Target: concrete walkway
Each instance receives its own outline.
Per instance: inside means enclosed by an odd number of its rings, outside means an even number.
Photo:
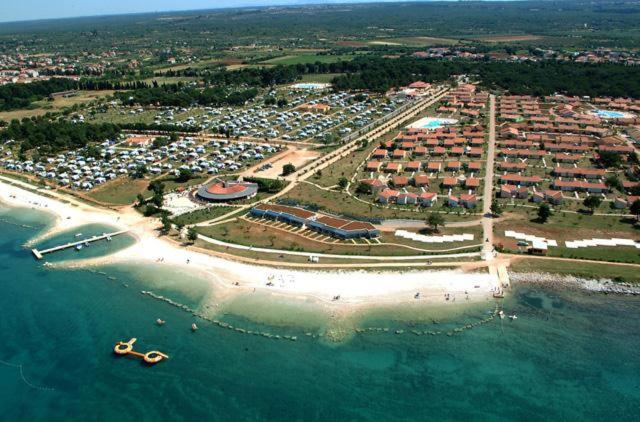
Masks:
[[[491,204],[493,197],[494,169],[496,132],[495,125],[495,96],[490,94],[489,117],[489,134],[487,155],[486,172],[484,183],[483,200],[483,216],[482,220],[483,232],[483,256],[485,260],[489,260],[493,259],[493,217],[491,211]]]

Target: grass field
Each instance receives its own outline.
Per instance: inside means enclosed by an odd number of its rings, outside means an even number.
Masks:
[[[532,259],[522,258],[513,262],[510,267],[510,271],[519,272],[530,272],[549,273],[567,275],[573,275],[586,278],[599,278],[606,277],[623,281],[636,283],[640,282],[640,272],[637,267],[621,266],[612,265],[604,263],[593,263],[560,261],[539,259]]]
[[[530,220],[535,218],[535,208],[528,213],[504,214],[507,219],[495,225],[496,241],[503,244],[507,249],[517,250],[516,244],[517,240],[503,237],[506,229],[556,240],[559,247],[549,247],[548,256],[616,262],[640,263],[640,252],[634,247],[598,247],[569,249],[564,246],[564,241],[597,238],[609,238],[614,237],[636,239],[640,238],[640,226],[632,219],[614,216],[597,216],[568,213],[556,213],[544,225]]]
[[[373,205],[362,202],[343,192],[324,190],[307,183],[302,183],[289,191],[284,198],[294,200],[300,204],[317,206],[330,213],[341,215],[372,219],[426,219],[432,210],[428,208],[419,208],[415,206],[407,206],[406,208],[398,209],[387,208]],[[443,215],[446,221],[461,221],[480,218],[478,216],[470,217],[463,214],[459,215],[455,211]]]
[[[355,56],[351,55],[332,55],[310,54],[292,54],[266,60],[260,63],[275,65],[289,65],[313,63],[317,62],[326,63],[335,63],[335,62],[352,60]]]
[[[91,102],[96,99],[103,98],[113,94],[116,91],[110,90],[103,91],[81,91],[78,95],[65,98],[64,97],[56,98],[52,101],[45,100],[34,102],[32,108],[16,110],[4,112],[0,112],[0,120],[10,121],[14,118],[19,120],[26,117],[31,117],[43,115],[51,111],[51,113],[60,111],[65,108],[78,104]]]
[[[307,237],[282,230],[278,230],[261,224],[238,219],[232,222],[211,226],[197,228],[199,233],[223,241],[247,246],[316,253],[354,255],[392,256],[405,255],[423,255],[453,248],[469,246],[470,250],[463,250],[459,252],[468,252],[473,251],[472,247],[476,245],[478,241],[432,244],[427,244],[396,237],[389,233],[384,233],[379,240],[383,243],[392,243],[396,245],[383,245],[369,244],[363,240],[357,240],[355,244],[351,242],[329,243],[318,242]],[[429,250],[435,252],[424,252],[401,246],[404,245]],[[451,229],[451,235],[458,230]],[[482,236],[476,236],[477,239]]]
[[[472,39],[484,42],[492,43],[509,42],[516,42],[537,41],[545,38],[542,36],[526,34],[506,34],[504,35],[495,35],[487,36],[469,37]]]
[[[453,45],[461,43],[456,39],[419,36],[414,37],[385,38],[370,40],[369,39],[368,44],[375,45],[394,45],[412,47],[424,47],[440,45]]]
[[[216,206],[198,210],[180,215],[172,219],[175,224],[179,224],[188,225],[194,224],[213,219],[223,215],[235,209],[235,207],[223,206]]]
[[[141,193],[144,195],[147,189],[150,180],[142,179],[119,178],[103,185],[87,193],[87,196],[101,202],[116,205],[129,205],[135,202],[137,195]]]

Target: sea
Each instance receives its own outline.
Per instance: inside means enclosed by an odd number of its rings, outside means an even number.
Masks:
[[[160,269],[150,265],[130,265],[72,268],[45,265],[45,261],[55,264],[111,253],[132,243],[126,236],[94,244],[80,251],[68,250],[36,261],[26,243],[51,225],[51,216],[36,210],[0,207],[0,421],[100,420],[315,421],[536,420],[638,420],[640,412],[640,298],[527,285],[515,286],[503,302],[469,303],[377,309],[348,316],[333,315],[308,303],[251,295],[224,305],[216,302],[215,286],[182,270]],[[141,352],[160,350],[170,358],[151,367],[134,358],[115,356],[114,343],[136,337],[135,349]],[[75,233],[63,233],[38,243],[39,248],[75,239]],[[77,229],[86,237],[110,229],[103,226],[88,226]],[[496,305],[519,317],[514,320],[495,317]],[[167,322],[161,326],[155,323],[158,317]]]

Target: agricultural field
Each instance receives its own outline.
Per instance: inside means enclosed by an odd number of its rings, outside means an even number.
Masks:
[[[319,62],[322,63],[332,63],[351,60],[356,56],[352,55],[340,55],[318,54],[291,54],[266,60],[260,63],[271,65],[291,65],[313,63]]]

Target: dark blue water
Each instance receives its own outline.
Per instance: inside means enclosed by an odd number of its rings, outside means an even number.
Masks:
[[[596,295],[519,286],[507,300],[504,308],[519,315],[517,322],[494,320],[459,333],[452,330],[488,317],[491,305],[476,305],[437,320],[376,313],[358,323],[360,327],[389,329],[353,334],[337,345],[318,335],[328,330],[324,319],[305,316],[305,327],[298,327],[296,307],[280,307],[278,323],[267,325],[242,315],[227,314],[216,317],[246,330],[296,337],[296,341],[263,337],[221,328],[166,303],[141,294],[140,290],[151,290],[203,312],[211,288],[208,282],[173,273],[158,273],[138,267],[112,267],[83,270],[48,269],[34,259],[22,245],[46,226],[46,215],[33,212],[0,210],[0,332],[3,338],[0,348],[0,420],[281,420],[636,420],[640,409],[640,301],[634,298]],[[137,336],[136,350],[164,350],[171,359],[148,368],[137,361],[112,355],[114,342]],[[125,239],[94,246],[83,252],[69,251],[50,260],[59,260],[110,251],[128,244]],[[104,231],[101,226],[81,230],[86,234]],[[194,320],[201,327],[195,334],[188,329]],[[164,327],[153,324],[159,316],[168,321]],[[66,241],[72,233],[58,236]]]

